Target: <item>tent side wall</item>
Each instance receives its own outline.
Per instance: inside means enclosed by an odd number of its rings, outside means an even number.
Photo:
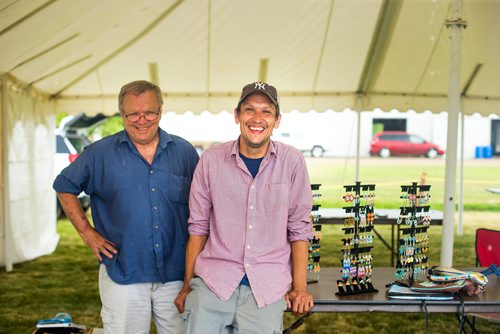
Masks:
[[[17,88],[12,82],[4,79],[2,93],[2,171],[2,195],[3,200],[2,221],[2,237],[0,241],[0,266],[5,266],[7,270],[11,270],[13,264],[33,259],[39,256],[52,253],[56,248],[59,238],[56,228],[55,194],[51,187],[54,176],[54,165],[55,143],[54,131],[55,125],[55,103],[42,96],[33,93],[28,89]]]
[[[6,89],[4,89],[6,82],[7,82],[5,76],[0,82],[0,266],[5,264],[5,221],[6,215],[4,199],[5,186],[6,178],[4,174],[4,154],[5,156],[4,144],[6,141],[6,137],[4,137],[4,127],[6,117],[5,115],[6,109],[4,106],[4,100],[5,102],[4,94],[6,94]]]

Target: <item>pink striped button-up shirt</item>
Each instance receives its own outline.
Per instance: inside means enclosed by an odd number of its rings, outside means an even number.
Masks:
[[[191,187],[189,206],[190,206],[189,231],[190,235],[209,235],[206,245],[196,260],[195,272],[220,299],[227,301],[238,286],[243,276],[247,275],[254,296],[259,308],[273,303],[281,299],[289,289],[292,280],[290,262],[291,242],[301,240],[305,241],[313,237],[310,215],[312,204],[312,195],[305,161],[300,151],[282,143],[272,141],[254,179],[239,155],[238,140],[215,146],[203,153],[194,175]]]

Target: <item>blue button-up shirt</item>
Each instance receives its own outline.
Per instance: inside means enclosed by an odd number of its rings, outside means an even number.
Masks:
[[[156,154],[151,165],[140,155],[125,131],[120,132],[89,145],[75,161],[62,171],[55,180],[53,186],[56,191],[77,194],[83,191],[90,195],[93,221],[96,229],[102,236],[116,245],[119,252],[110,259],[103,255],[103,261],[112,280],[120,284],[127,284],[143,282],[166,282],[184,279],[185,248],[188,235],[187,228],[189,191],[193,173],[199,158],[193,146],[182,138],[168,134],[160,129],[160,138]]]

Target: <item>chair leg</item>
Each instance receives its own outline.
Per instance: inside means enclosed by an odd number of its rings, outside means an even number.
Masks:
[[[313,314],[312,310],[301,317],[296,321],[289,327],[283,331],[283,334],[288,334],[290,333],[302,325],[305,320]]]
[[[461,326],[460,327],[460,333],[467,333],[465,324],[469,325],[470,328],[473,334],[479,334],[481,333],[477,330],[475,322],[476,319],[473,315],[472,318],[472,322],[464,313],[463,317],[464,317],[462,321],[461,316],[461,314],[460,313],[456,313],[456,316],[458,321]]]

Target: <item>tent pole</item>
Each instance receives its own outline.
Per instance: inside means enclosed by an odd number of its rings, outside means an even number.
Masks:
[[[2,193],[1,197],[2,201],[0,205],[2,209],[3,232],[4,262],[6,271],[9,272],[13,270],[13,265],[10,253],[11,248],[11,242],[9,204],[8,177],[9,156],[8,151],[8,115],[7,117],[8,109],[8,79],[6,74],[2,76],[1,92],[2,98],[1,97],[2,104],[0,108],[1,110],[1,144],[1,150],[2,157],[1,161],[2,165],[1,169],[2,173],[0,186],[2,187],[1,191]]]
[[[458,235],[463,236],[463,196],[464,190],[463,186],[464,168],[464,126],[465,128],[464,119],[464,113],[462,112],[460,116],[461,131],[460,156],[460,176],[459,181],[460,179],[459,190],[459,203],[458,210],[459,208],[458,223]]]
[[[356,149],[356,155],[355,174],[355,181],[360,181],[359,174],[359,169],[360,151],[360,139],[361,133],[360,135],[361,129],[361,113],[360,108],[357,108],[357,130]]]
[[[461,28],[465,26],[461,18],[462,0],[453,0],[451,4],[451,18],[446,21],[446,26],[451,29],[450,64],[448,99],[449,106],[448,111],[447,134],[446,162],[443,222],[443,228],[441,248],[441,265],[451,267],[453,264],[454,222],[455,197],[457,154],[458,116],[460,113],[460,69],[461,35]]]

